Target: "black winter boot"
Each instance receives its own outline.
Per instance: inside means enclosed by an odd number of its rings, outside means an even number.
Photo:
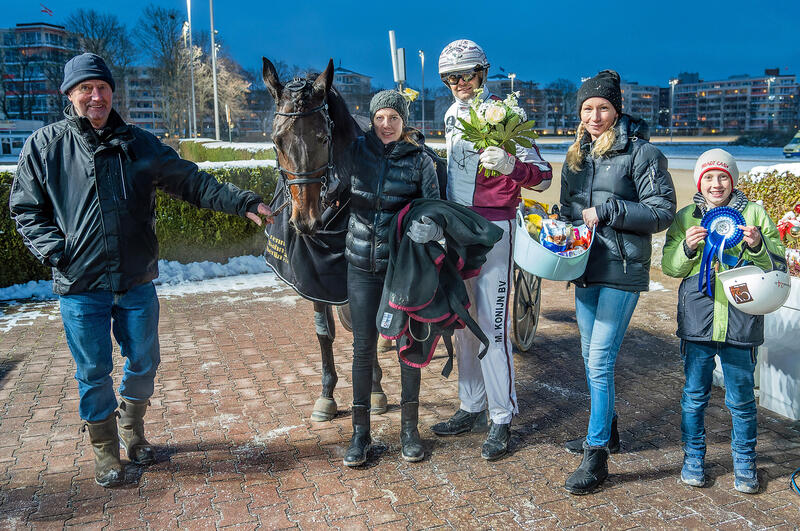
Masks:
[[[438,436],[450,436],[457,435],[468,432],[477,433],[483,433],[489,431],[488,420],[488,413],[486,410],[476,413],[472,413],[459,409],[451,418],[444,422],[433,425],[430,429]]]
[[[83,429],[88,431],[94,454],[95,470],[95,482],[102,487],[111,487],[119,485],[123,482],[124,476],[123,466],[120,460],[120,452],[116,410],[107,418],[99,422],[86,422]]]
[[[402,448],[401,453],[404,460],[411,462],[417,462],[423,460],[425,454],[424,449],[418,429],[418,412],[419,402],[406,402],[401,405],[401,442]]]
[[[368,452],[371,448],[370,425],[370,414],[368,406],[353,405],[352,410],[352,415],[353,433],[349,447],[346,452],[343,462],[344,466],[353,467],[360,466],[366,462]]]
[[[138,465],[149,465],[155,463],[155,452],[144,436],[144,423],[143,419],[149,404],[149,400],[134,401],[122,398],[119,409],[120,413],[119,424],[119,436],[126,449],[129,460]]]
[[[580,495],[587,494],[591,492],[605,481],[608,476],[607,460],[609,455],[606,448],[595,448],[585,447],[583,460],[578,468],[565,482],[565,489],[573,494]]]
[[[507,453],[508,445],[510,438],[510,423],[500,424],[493,422],[490,429],[489,434],[482,447],[481,456],[488,461],[492,461],[498,459]]]
[[[620,452],[620,438],[617,423],[617,415],[612,419],[610,440],[608,444],[609,452],[613,454]],[[583,454],[583,444],[586,438],[579,438],[565,442],[565,449],[571,453],[576,454]]]

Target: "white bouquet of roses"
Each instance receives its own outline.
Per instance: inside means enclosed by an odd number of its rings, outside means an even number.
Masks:
[[[517,145],[528,148],[532,147],[532,141],[539,136],[533,129],[535,122],[527,119],[525,111],[518,105],[519,92],[512,92],[503,100],[488,99],[482,102],[480,97],[483,92],[483,88],[477,90],[474,98],[470,103],[470,121],[459,118],[461,124],[462,138],[472,143],[477,151],[483,150],[490,146],[500,147],[510,154],[515,155]],[[488,177],[497,176],[499,172],[492,170],[486,170],[481,163],[480,169],[484,170],[484,174]]]

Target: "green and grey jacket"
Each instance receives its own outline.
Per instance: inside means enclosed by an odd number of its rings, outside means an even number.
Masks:
[[[174,150],[146,131],[127,124],[112,110],[106,128],[98,135],[87,119],[75,115],[71,104],[65,111],[65,119],[37,130],[27,141],[21,154],[9,201],[10,210],[26,246],[44,264],[53,267],[53,292],[64,295],[99,290],[123,292],[157,277],[158,244],[155,231],[155,208],[156,188],[198,206],[241,216],[256,208],[261,198],[251,192],[241,190],[230,184],[222,184],[191,162],[181,159]]]
[[[667,232],[666,244],[663,251],[662,270],[667,275],[684,279],[679,287],[678,301],[677,334],[681,339],[698,342],[722,342],[741,347],[753,347],[762,344],[764,339],[764,316],[749,315],[729,305],[720,281],[715,277],[714,298],[707,296],[697,288],[704,243],[700,243],[693,256],[689,257],[684,243],[687,229],[700,224],[702,216],[700,207],[693,204],[681,209]],[[763,243],[755,253],[743,243],[723,252],[738,257],[744,245],[744,258],[766,271],[771,270],[771,263],[764,246],[774,254],[782,256],[786,253],[776,227],[762,206],[748,201],[742,211],[746,225],[761,227]]]

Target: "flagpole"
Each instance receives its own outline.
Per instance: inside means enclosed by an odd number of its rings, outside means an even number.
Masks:
[[[197,137],[197,120],[196,111],[195,88],[194,65],[192,37],[191,14],[191,0],[187,0],[188,24],[188,32],[190,52],[191,91],[192,101],[192,120],[194,133],[194,137]]]

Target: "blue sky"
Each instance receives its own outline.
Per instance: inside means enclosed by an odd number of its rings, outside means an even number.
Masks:
[[[493,66],[518,73],[518,79],[531,79],[545,83],[561,77],[577,81],[604,68],[617,69],[625,80],[665,86],[669,78],[682,71],[699,72],[703,79],[721,79],[736,74],[762,74],[765,67],[779,67],[782,73],[800,74],[800,47],[797,26],[800,16],[800,2],[789,0],[755,2],[751,0],[631,2],[538,1],[376,2],[297,0],[215,0],[215,25],[228,52],[249,70],[258,67],[262,56],[320,70],[331,56],[347,68],[372,76],[374,85],[389,86],[392,82],[388,30],[395,29],[398,45],[406,48],[408,80],[418,86],[420,78],[419,48],[426,53],[426,83],[437,83],[436,61],[442,48],[454,38],[472,38],[484,47]],[[55,16],[42,14],[39,0],[7,1],[0,26],[9,27],[17,23],[40,21],[60,23],[77,7],[116,13],[122,20],[134,25],[147,1],[106,2],[75,0],[42,0]],[[209,29],[208,0],[191,0],[194,31]],[[159,4],[186,13],[186,0],[159,0]]]

